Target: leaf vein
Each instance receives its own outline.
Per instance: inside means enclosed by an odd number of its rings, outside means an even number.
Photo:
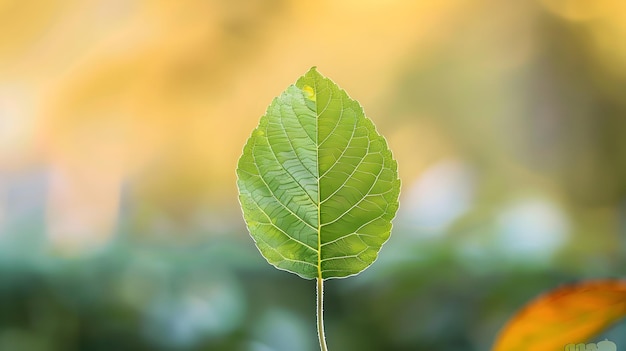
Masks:
[[[309,227],[317,231],[317,228],[314,227],[305,220],[292,211],[292,210],[276,197],[271,188],[265,180],[259,169],[258,163],[255,156],[254,149],[256,145],[256,140],[252,147],[252,157],[254,161],[254,164],[259,174],[258,176],[260,180],[264,183],[265,187],[269,190],[270,195],[275,199],[277,203],[302,222]],[[254,202],[258,204],[255,199]]]
[[[278,159],[277,155],[274,150],[270,142],[268,137],[267,143],[268,141],[269,149],[273,157],[282,170],[284,170],[286,174],[288,174],[291,179],[306,193],[312,204],[315,205],[316,203],[308,192],[301,183],[297,181],[293,174],[286,168],[283,165]],[[260,175],[261,173],[258,168],[258,164],[254,152],[254,146],[256,146],[256,141],[253,147],[253,158]],[[279,124],[283,130],[284,130],[282,124]],[[267,131],[268,126],[266,126],[266,135]],[[268,185],[270,192],[272,191]],[[302,163],[299,157],[298,160]]]
[[[356,203],[332,221],[322,224],[322,226],[326,226],[336,222],[365,200],[370,194],[373,188],[377,183],[380,178],[379,178],[385,168],[381,167],[375,179],[372,183],[372,184],[366,193],[366,195]]]

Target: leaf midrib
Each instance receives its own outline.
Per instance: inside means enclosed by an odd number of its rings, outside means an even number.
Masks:
[[[315,144],[316,148],[317,176],[317,182],[316,180],[317,188],[317,219],[318,223],[317,228],[317,267],[318,275],[317,279],[321,282],[323,278],[321,266],[322,261],[321,258],[321,202],[320,174],[319,153],[320,145],[319,141],[320,137],[319,130],[320,132],[319,124],[319,120],[321,115],[317,101],[318,85],[317,80],[314,76],[313,83],[314,87],[313,87],[316,98],[315,102],[316,112],[316,118],[315,122],[316,130],[316,140]],[[327,105],[324,109],[325,110],[330,103],[330,98]]]

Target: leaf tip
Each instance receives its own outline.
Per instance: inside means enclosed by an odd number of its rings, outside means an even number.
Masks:
[[[318,72],[317,67],[318,66],[312,66],[309,70],[305,75],[306,76],[323,76]]]

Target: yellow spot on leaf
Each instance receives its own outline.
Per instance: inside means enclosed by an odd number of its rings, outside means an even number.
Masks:
[[[316,101],[316,95],[314,90],[313,87],[309,86],[310,85],[305,85],[302,90],[305,94],[308,99],[312,101]]]

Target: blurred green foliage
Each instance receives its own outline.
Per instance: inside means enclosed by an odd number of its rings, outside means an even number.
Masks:
[[[224,236],[215,238],[209,243],[200,241],[193,244],[154,244],[119,242],[99,254],[87,259],[63,259],[24,251],[9,258],[5,254],[0,267],[0,349],[26,351],[55,350],[274,350],[316,350],[314,283],[274,269],[263,260],[251,241],[234,240]],[[533,266],[506,265],[496,252],[488,252],[480,260],[464,258],[449,242],[403,242],[407,233],[397,232],[394,240],[384,249],[392,252],[392,246],[409,245],[413,256],[398,260],[382,260],[360,275],[349,280],[328,281],[326,292],[326,315],[329,340],[333,340],[333,348],[348,350],[487,350],[498,330],[513,312],[538,293],[563,283],[594,275],[561,265]],[[625,342],[626,323],[622,323],[597,338],[607,337],[619,344]],[[605,267],[607,274],[618,267]]]

